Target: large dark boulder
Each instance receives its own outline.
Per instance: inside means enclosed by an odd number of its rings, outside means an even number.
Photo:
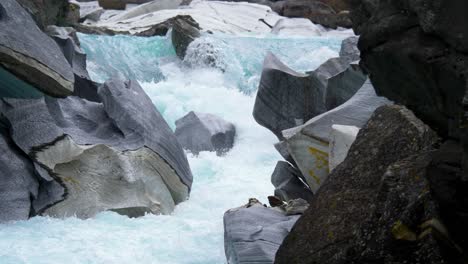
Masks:
[[[308,209],[298,221],[284,241],[276,256],[276,263],[351,263],[348,258],[355,246],[356,236],[360,231],[363,224],[371,217],[374,210],[381,210],[378,198],[378,191],[381,185],[382,179],[388,167],[409,157],[429,151],[438,139],[437,135],[427,126],[415,117],[413,113],[404,107],[396,106],[383,106],[376,111],[365,127],[361,129],[344,162],[334,169],[325,182],[314,196]]]
[[[468,10],[468,2],[452,0],[411,1],[407,0],[397,1],[367,1],[352,1],[354,30],[361,35],[359,45],[361,52],[361,65],[368,73],[378,93],[406,106],[445,139],[454,140],[462,150],[460,154],[461,160],[462,175],[468,175],[468,54],[468,32],[466,11]],[[464,186],[468,180],[465,176],[457,185]],[[464,197],[459,195],[457,203],[463,204]],[[458,232],[463,236],[467,236],[468,232]]]
[[[468,92],[467,84],[468,72],[468,57],[466,53],[468,49],[468,29],[465,25],[467,20],[466,13],[468,6],[467,1],[443,1],[439,0],[425,1],[352,1],[353,9],[352,15],[356,32],[361,35],[359,46],[361,53],[361,65],[368,72],[378,94],[385,96],[398,103],[403,104],[414,111],[416,115],[438,132],[442,137],[459,139],[466,134],[467,120],[466,110],[463,106],[463,98]]]
[[[275,134],[279,139],[283,138],[281,131],[300,125],[316,116],[334,108],[339,105],[345,102],[356,93],[366,80],[366,76],[361,72],[359,66],[351,63],[352,60],[348,57],[331,58],[314,71],[307,74],[298,73],[288,67],[284,64],[275,56],[271,53],[268,53],[264,61],[262,74],[253,112],[255,120],[261,125],[267,128]]]
[[[74,83],[74,78],[72,70],[57,44],[39,29],[28,13],[14,0],[3,0],[0,3],[0,68],[8,72],[45,93],[54,96],[66,96],[72,94]],[[5,87],[1,86],[0,90],[16,89],[16,87]]]
[[[33,100],[5,99],[1,101],[1,112],[8,122],[12,140],[34,163],[41,184],[38,196],[38,201],[33,203],[33,210],[39,214],[63,217],[75,215],[81,218],[91,217],[100,211],[111,210],[126,211],[133,214],[137,208],[145,207],[147,211],[154,213],[170,213],[176,204],[186,200],[190,191],[192,176],[185,154],[168,125],[136,81],[124,81],[112,79],[99,87],[98,94],[101,104],[73,96],[63,99],[58,99],[47,97]]]

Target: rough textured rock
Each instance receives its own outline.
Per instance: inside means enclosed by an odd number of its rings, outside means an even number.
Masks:
[[[107,9],[124,10],[126,7],[126,1],[120,0],[98,0],[99,4],[102,8]]]
[[[377,92],[413,110],[417,116],[439,133],[443,138],[456,141],[463,150],[461,164],[461,175],[468,175],[468,115],[467,111],[468,79],[468,30],[466,26],[467,17],[465,16],[468,5],[467,1],[412,1],[404,0],[399,2],[387,1],[352,1],[353,10],[352,14],[355,31],[361,35],[359,46],[361,53],[361,64],[369,73]],[[455,233],[457,242],[466,245],[460,237],[466,237],[468,232],[459,225],[450,222],[447,229],[458,229]],[[463,204],[463,195],[454,199],[454,204]],[[464,186],[468,179],[465,177],[455,185]],[[454,212],[458,210],[453,207],[447,207]]]
[[[190,111],[187,115],[176,121],[176,126],[175,135],[182,147],[191,151],[192,153],[197,154],[202,151],[216,151],[218,155],[222,155],[233,147],[236,130],[234,125],[214,115],[210,114]]]
[[[451,238],[458,247],[466,254],[468,247],[468,242],[467,238],[468,230],[466,223],[468,220],[468,200],[466,196],[468,189],[466,168],[463,168],[463,148],[457,141],[451,140],[447,140],[436,153],[435,152],[427,169],[427,177],[430,183],[432,192],[439,205],[442,222],[446,225]],[[453,255],[454,258],[459,257],[459,253],[456,249]],[[452,263],[462,263],[459,259],[457,262]],[[445,256],[450,257],[451,255]]]
[[[305,200],[301,198],[296,198],[298,199],[293,199],[288,201],[288,202],[284,207],[284,209],[286,213],[286,215],[295,215],[302,214],[308,209],[309,205],[309,203]]]
[[[283,240],[299,217],[298,215],[286,216],[284,212],[280,209],[267,208],[258,203],[249,207],[245,206],[227,211],[224,216],[224,228],[225,232],[224,236],[225,250],[226,256],[229,264],[267,263],[273,263],[276,252]]]
[[[48,26],[46,31],[48,35],[52,37],[62,50],[62,52],[72,68],[74,75],[75,81],[73,95],[92,101],[99,102],[99,97],[97,93],[98,84],[92,81],[86,68],[86,55],[80,47],[80,43],[75,30],[69,27]]]
[[[0,124],[0,163],[1,167],[0,176],[0,223],[12,220],[25,220],[29,218],[32,205],[32,200],[37,197],[38,191],[38,183],[36,179],[32,162],[15,145],[10,138],[7,128]]]
[[[344,161],[352,144],[355,140],[359,131],[359,128],[354,126],[333,125],[330,133],[329,142],[329,170],[331,171]]]
[[[200,28],[198,24],[192,17],[188,16],[178,16],[173,19],[172,38],[172,42],[175,49],[176,53],[179,58],[184,59],[186,52],[187,48],[191,42],[200,36]]]
[[[3,0],[0,4],[0,66],[41,91],[52,96],[64,96],[69,95],[73,92],[74,78],[72,70],[56,43],[40,30],[27,12],[14,0]],[[12,89],[8,87],[1,87],[1,89]]]
[[[378,93],[406,106],[414,111],[416,115],[433,128],[441,135],[460,138],[461,128],[467,122],[462,119],[464,111],[462,104],[463,96],[467,93],[468,59],[466,55],[468,39],[468,29],[462,25],[467,18],[462,10],[467,10],[468,4],[464,1],[401,1],[402,5],[389,1],[381,1],[369,7],[362,4],[354,3],[353,18],[355,22],[353,27],[362,35],[359,44],[362,59],[361,63],[369,73]]]
[[[282,131],[285,138],[288,150],[313,192],[317,191],[326,179],[329,173],[329,140],[331,131],[334,124],[353,126],[360,128],[364,126],[377,108],[383,105],[392,104],[386,98],[377,96],[371,84],[368,80],[355,95],[345,103],[334,109],[317,116],[308,121],[304,125]]]
[[[350,65],[350,60],[347,58],[334,58],[329,60],[308,75],[296,72],[289,68],[276,58],[273,54],[269,53],[266,57],[264,62],[262,75],[257,95],[253,113],[255,120],[261,125],[267,128],[275,134],[279,139],[283,138],[281,131],[290,128],[301,125],[306,121],[335,107],[347,101],[362,85],[366,78],[359,69],[358,65]]]
[[[301,198],[307,201],[311,201],[313,194],[307,185],[301,180],[303,177],[299,171],[288,163],[283,161],[279,161],[276,166],[274,171],[271,177],[271,181],[275,188],[275,196],[279,198],[283,201],[287,202],[294,199]]]
[[[170,213],[175,205],[187,199],[192,181],[192,177],[186,156],[169,127],[137,82],[111,79],[99,88],[98,93],[101,103],[91,102],[74,96],[64,99],[44,98],[33,100],[3,99],[0,110],[10,124],[11,137],[17,146],[33,160],[39,176],[48,183],[39,189],[47,194],[39,195],[39,202],[35,203],[34,210],[39,213],[60,217],[75,215],[82,218],[90,217],[103,210],[118,209],[122,210],[137,207],[145,207],[153,213]],[[58,188],[52,182],[58,182],[63,188]]]
[[[333,171],[312,200],[309,208],[299,220],[280,248],[276,256],[276,263],[346,263],[348,255],[352,253],[351,249],[362,224],[372,216],[372,210],[378,207],[377,191],[380,187],[382,178],[388,167],[397,162],[431,149],[433,145],[438,139],[437,135],[427,126],[414,116],[412,112],[401,106],[383,106],[376,110],[369,122],[362,128],[345,161]]]
[[[349,16],[344,13],[338,14],[341,10],[336,11],[329,5],[331,1],[298,0],[287,0],[282,4],[281,9],[281,14],[287,17],[300,17],[309,19],[316,24],[320,24],[326,27],[332,28],[343,27],[351,27],[351,22]],[[339,2],[346,2],[344,1],[336,1]]]
[[[70,6],[68,0],[17,0],[19,4],[20,4],[31,14],[37,25],[43,29],[50,25],[62,25],[66,23],[66,19],[70,10],[74,6]]]
[[[447,249],[451,251],[450,255],[455,258],[456,247],[450,239],[446,228],[440,219],[439,207],[430,190],[430,186],[426,176],[427,166],[431,157],[430,153],[422,153],[399,161],[389,166],[382,177],[373,206],[370,207],[371,215],[363,224],[357,236],[354,248],[346,258],[356,263],[462,263],[449,261],[443,256]]]

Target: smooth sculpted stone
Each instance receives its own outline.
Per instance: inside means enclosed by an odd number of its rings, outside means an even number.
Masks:
[[[255,120],[261,125],[267,128],[275,134],[280,139],[284,139],[280,131],[303,124],[308,120],[329,110],[345,102],[354,95],[364,82],[366,78],[362,73],[356,64],[351,65],[349,58],[334,58],[327,61],[314,71],[308,74],[304,74],[296,72],[285,65],[276,57],[272,53],[268,53],[265,59],[263,67],[262,75],[256,99],[253,113]]]
[[[72,68],[74,75],[75,81],[73,95],[92,101],[99,102],[99,97],[97,94],[98,84],[92,81],[86,68],[86,54],[80,47],[80,45],[76,30],[70,27],[66,27],[48,26],[46,30],[47,34],[52,37],[62,50],[62,52]]]
[[[318,26],[314,24],[309,20],[304,18],[290,18],[288,19],[282,19],[277,22],[273,27],[271,31],[272,34],[282,36],[280,35],[292,36],[290,35],[309,36],[320,36],[324,30]]]
[[[359,36],[353,36],[343,40],[339,54],[340,57],[348,57],[353,61],[359,60],[360,58],[360,52],[357,46],[359,40]]]
[[[375,209],[382,210],[378,197],[378,191],[381,186],[382,178],[390,165],[403,160],[414,155],[418,155],[432,149],[432,147],[438,140],[436,133],[414,116],[412,112],[402,106],[384,106],[377,109],[370,120],[360,131],[356,140],[352,146],[346,159],[340,166],[336,167],[311,201],[309,208],[298,221],[281,246],[276,256],[276,263],[351,263],[347,257],[354,253],[351,249],[355,246],[356,236],[359,232],[362,225],[372,216]],[[418,175],[411,174],[411,178]],[[389,213],[393,213],[390,209]]]
[[[224,241],[226,258],[229,264],[273,263],[278,249],[283,240],[299,217],[299,215],[295,215],[287,216],[281,209],[273,208],[267,208],[260,204],[255,204],[251,206],[244,206],[227,211],[224,216]]]
[[[198,24],[192,17],[188,16],[178,16],[173,19],[172,36],[172,42],[175,49],[177,55],[180,59],[184,59],[185,55],[186,55],[186,51],[190,43],[200,36],[200,28]]]
[[[351,146],[355,140],[359,131],[359,128],[355,126],[335,125],[332,125],[329,140],[329,170],[331,171],[344,161],[346,157]]]
[[[2,0],[0,4],[0,66],[41,91],[49,95],[56,96],[66,96],[73,93],[74,80],[73,71],[56,43],[39,29],[29,14],[14,0]],[[0,87],[2,90],[7,89],[14,89],[14,87]]]
[[[38,194],[38,183],[35,176],[33,164],[26,155],[22,153],[12,141],[6,127],[0,124],[0,164],[2,169],[0,171],[0,223],[15,220],[27,220],[31,214],[30,210],[32,206],[32,199],[36,198]]]
[[[233,146],[236,133],[236,130],[234,125],[212,114],[196,112],[191,111],[187,115],[176,121],[176,126],[175,135],[182,147],[197,155],[200,151],[216,151],[217,155],[221,155],[230,150]]]
[[[304,125],[282,131],[285,138],[288,150],[314,194],[325,181],[330,171],[329,157],[330,145],[330,135],[334,124],[353,126],[360,128],[364,126],[377,108],[384,105],[393,104],[384,97],[377,96],[371,83],[368,80],[355,95],[345,103],[329,111],[315,117],[306,122]]]
[[[301,198],[307,201],[311,201],[313,194],[308,186],[304,183],[302,179],[303,177],[299,171],[288,163],[283,161],[279,161],[276,166],[274,171],[271,177],[271,181],[275,188],[274,194],[283,201],[287,202],[294,199]]]
[[[82,30],[94,30],[95,32],[107,34],[126,34],[144,36],[165,35],[167,31],[172,25],[171,21],[179,15],[192,17],[198,24],[202,32],[215,32],[231,34],[250,33],[267,34],[272,30],[269,25],[273,25],[282,17],[275,13],[267,6],[260,5],[243,2],[208,1],[194,0],[189,5],[182,8],[175,8],[163,9],[157,4],[144,10],[140,9],[136,12],[132,9],[127,10],[118,15],[105,19],[102,16],[100,21],[90,25]],[[167,3],[166,1],[156,1],[154,2]],[[174,0],[171,4],[176,3],[180,2]]]
[[[98,212],[109,210],[129,211],[134,215],[134,208],[144,207],[151,213],[170,213],[176,204],[186,200],[190,191],[192,176],[185,154],[169,127],[137,82],[112,79],[99,87],[98,93],[101,103],[92,102],[74,96],[63,99],[45,98],[34,100],[3,99],[1,111],[11,125],[11,136],[16,145],[35,162],[40,177],[50,184],[41,187],[43,191],[50,194],[34,205],[35,212],[56,217],[76,216],[82,218],[92,217]],[[56,181],[67,191],[60,194],[60,189],[50,183]],[[46,199],[60,196],[60,201]]]

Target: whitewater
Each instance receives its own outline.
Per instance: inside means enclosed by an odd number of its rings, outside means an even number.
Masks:
[[[100,263],[210,264],[225,263],[223,233],[223,215],[226,210],[245,204],[250,197],[255,197],[266,203],[266,196],[274,194],[270,178],[277,161],[282,159],[272,145],[278,141],[273,134],[255,122],[252,115],[256,91],[260,78],[264,56],[270,51],[277,55],[284,63],[296,70],[304,72],[312,70],[329,58],[337,56],[342,40],[349,34],[330,34],[324,37],[246,36],[232,36],[220,34],[209,35],[197,40],[198,44],[206,44],[214,49],[221,69],[205,67],[197,64],[197,57],[204,55],[190,48],[184,62],[177,58],[169,36],[148,38],[124,36],[95,36],[79,34],[81,45],[88,55],[88,70],[95,81],[102,82],[114,75],[138,80],[171,127],[175,130],[175,121],[191,111],[205,112],[215,114],[235,124],[237,132],[234,148],[221,158],[212,152],[203,152],[196,156],[186,152],[194,177],[190,199],[178,205],[171,215],[147,215],[140,218],[132,219],[110,212],[104,212],[91,219],[83,220],[75,218],[57,219],[46,217],[35,217],[27,221],[19,221],[0,225],[0,264],[20,264],[65,263],[69,264]]]

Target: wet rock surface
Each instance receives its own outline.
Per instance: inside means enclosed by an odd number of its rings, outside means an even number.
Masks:
[[[100,87],[98,91],[101,103],[92,102],[74,96],[64,99],[44,98],[32,100],[2,99],[1,111],[8,122],[12,140],[32,160],[41,182],[37,201],[33,203],[35,213],[63,217],[75,215],[81,218],[91,217],[97,213],[106,210],[139,207],[145,207],[152,213],[170,213],[176,204],[187,199],[192,181],[192,177],[186,156],[169,127],[137,82],[112,79]]]
[[[187,115],[176,121],[176,125],[175,136],[182,146],[184,148],[195,154],[198,154],[202,151],[216,151],[219,156],[229,151],[233,147],[236,131],[235,126],[219,117],[212,114],[196,112],[191,111]]]
[[[376,208],[376,192],[379,188],[382,178],[388,167],[396,162],[417,154],[430,150],[438,138],[434,132],[417,118],[408,110],[399,106],[383,106],[377,110],[367,124],[362,128],[345,161],[333,171],[312,200],[309,208],[296,224],[280,248],[276,256],[276,263],[342,263],[347,260],[355,241],[355,234],[360,231],[361,226],[372,214],[372,208]]]
[[[278,197],[283,201],[287,202],[294,199],[301,198],[307,201],[311,201],[313,194],[307,185],[301,180],[302,176],[299,170],[292,166],[288,163],[283,161],[279,161],[276,166],[274,171],[271,177],[271,183],[275,186],[275,190],[274,194]]]
[[[224,227],[225,233],[224,238],[226,258],[230,264],[265,263],[273,263],[276,251],[287,234],[299,217],[298,215],[287,216],[281,209],[271,208],[264,207],[261,203],[256,203],[227,211],[224,216]]]
[[[0,3],[0,66],[9,72],[43,92],[53,96],[64,96],[69,95],[73,92],[74,78],[72,70],[56,43],[39,29],[29,14],[14,0],[5,0]]]
[[[178,16],[173,19],[172,36],[172,42],[175,49],[176,53],[179,58],[184,59],[187,49],[190,43],[194,40],[200,36],[200,28],[198,24],[192,17],[188,16]]]
[[[366,78],[357,65],[351,65],[351,60],[345,57],[341,58],[333,58],[324,63],[314,71],[307,74],[298,73],[289,68],[271,53],[269,53],[264,62],[262,75],[257,95],[253,113],[254,117],[259,124],[267,128],[275,134],[279,139],[283,139],[282,131],[286,129],[301,125],[308,120],[316,116],[326,112],[345,102],[354,95],[365,82]]]

